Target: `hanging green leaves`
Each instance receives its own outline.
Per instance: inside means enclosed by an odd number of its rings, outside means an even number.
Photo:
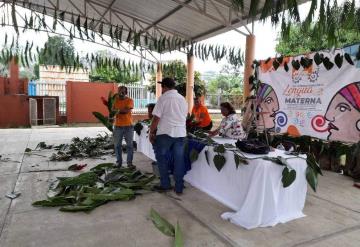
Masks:
[[[290,169],[286,166],[287,167],[284,167],[282,174],[282,178],[281,180],[284,188],[288,187],[289,186],[295,181],[296,177],[296,171],[294,169]]]
[[[223,155],[217,154],[216,154],[213,159],[214,164],[217,170],[220,172],[224,165],[225,165],[226,161],[225,157]]]
[[[11,13],[13,25],[16,33],[19,35],[18,25],[17,23],[16,14],[15,5],[16,7],[15,2],[15,0],[13,0],[12,4],[11,5]]]

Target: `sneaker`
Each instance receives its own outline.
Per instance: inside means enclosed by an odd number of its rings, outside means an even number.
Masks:
[[[153,186],[153,190],[154,190],[160,193],[170,191],[172,188],[171,187],[167,188],[165,188],[160,185],[155,185]]]

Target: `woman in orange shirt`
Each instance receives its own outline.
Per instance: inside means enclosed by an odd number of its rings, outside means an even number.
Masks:
[[[202,104],[200,99],[201,98],[197,97],[195,98],[194,99],[194,106],[192,110],[192,113],[194,116],[197,127],[204,130],[211,130],[212,126],[212,123],[210,115],[209,115],[207,107]]]

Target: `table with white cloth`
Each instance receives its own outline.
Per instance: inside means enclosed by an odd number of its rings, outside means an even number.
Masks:
[[[222,219],[230,220],[233,223],[249,229],[260,227],[272,226],[305,216],[302,212],[304,207],[307,189],[307,183],[305,174],[307,166],[306,160],[301,158],[287,155],[281,150],[276,150],[271,152],[266,156],[273,157],[281,156],[285,158],[290,157],[287,161],[290,167],[296,171],[296,179],[289,187],[284,188],[281,180],[282,176],[283,166],[276,164],[271,161],[262,159],[257,159],[249,160],[247,165],[240,164],[237,169],[234,158],[234,154],[231,150],[225,152],[226,163],[220,171],[217,170],[212,160],[216,154],[211,146],[206,146],[199,154],[197,160],[191,164],[191,170],[185,175],[184,180],[217,200],[235,211],[221,214]],[[147,128],[145,125],[140,136],[135,134],[138,147],[138,151],[142,152],[151,159],[155,159],[152,146],[147,137]],[[234,144],[235,140],[224,138],[212,138],[217,142],[222,144],[227,143]],[[247,158],[256,158],[264,155],[258,155],[243,153]],[[206,162],[205,151],[208,151],[208,158],[210,165]]]

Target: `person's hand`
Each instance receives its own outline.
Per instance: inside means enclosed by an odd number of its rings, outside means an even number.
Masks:
[[[155,143],[156,135],[155,133],[151,133],[150,131],[149,136],[149,140],[151,144],[154,144]]]
[[[209,131],[208,134],[209,137],[214,137],[216,135],[216,131]]]

